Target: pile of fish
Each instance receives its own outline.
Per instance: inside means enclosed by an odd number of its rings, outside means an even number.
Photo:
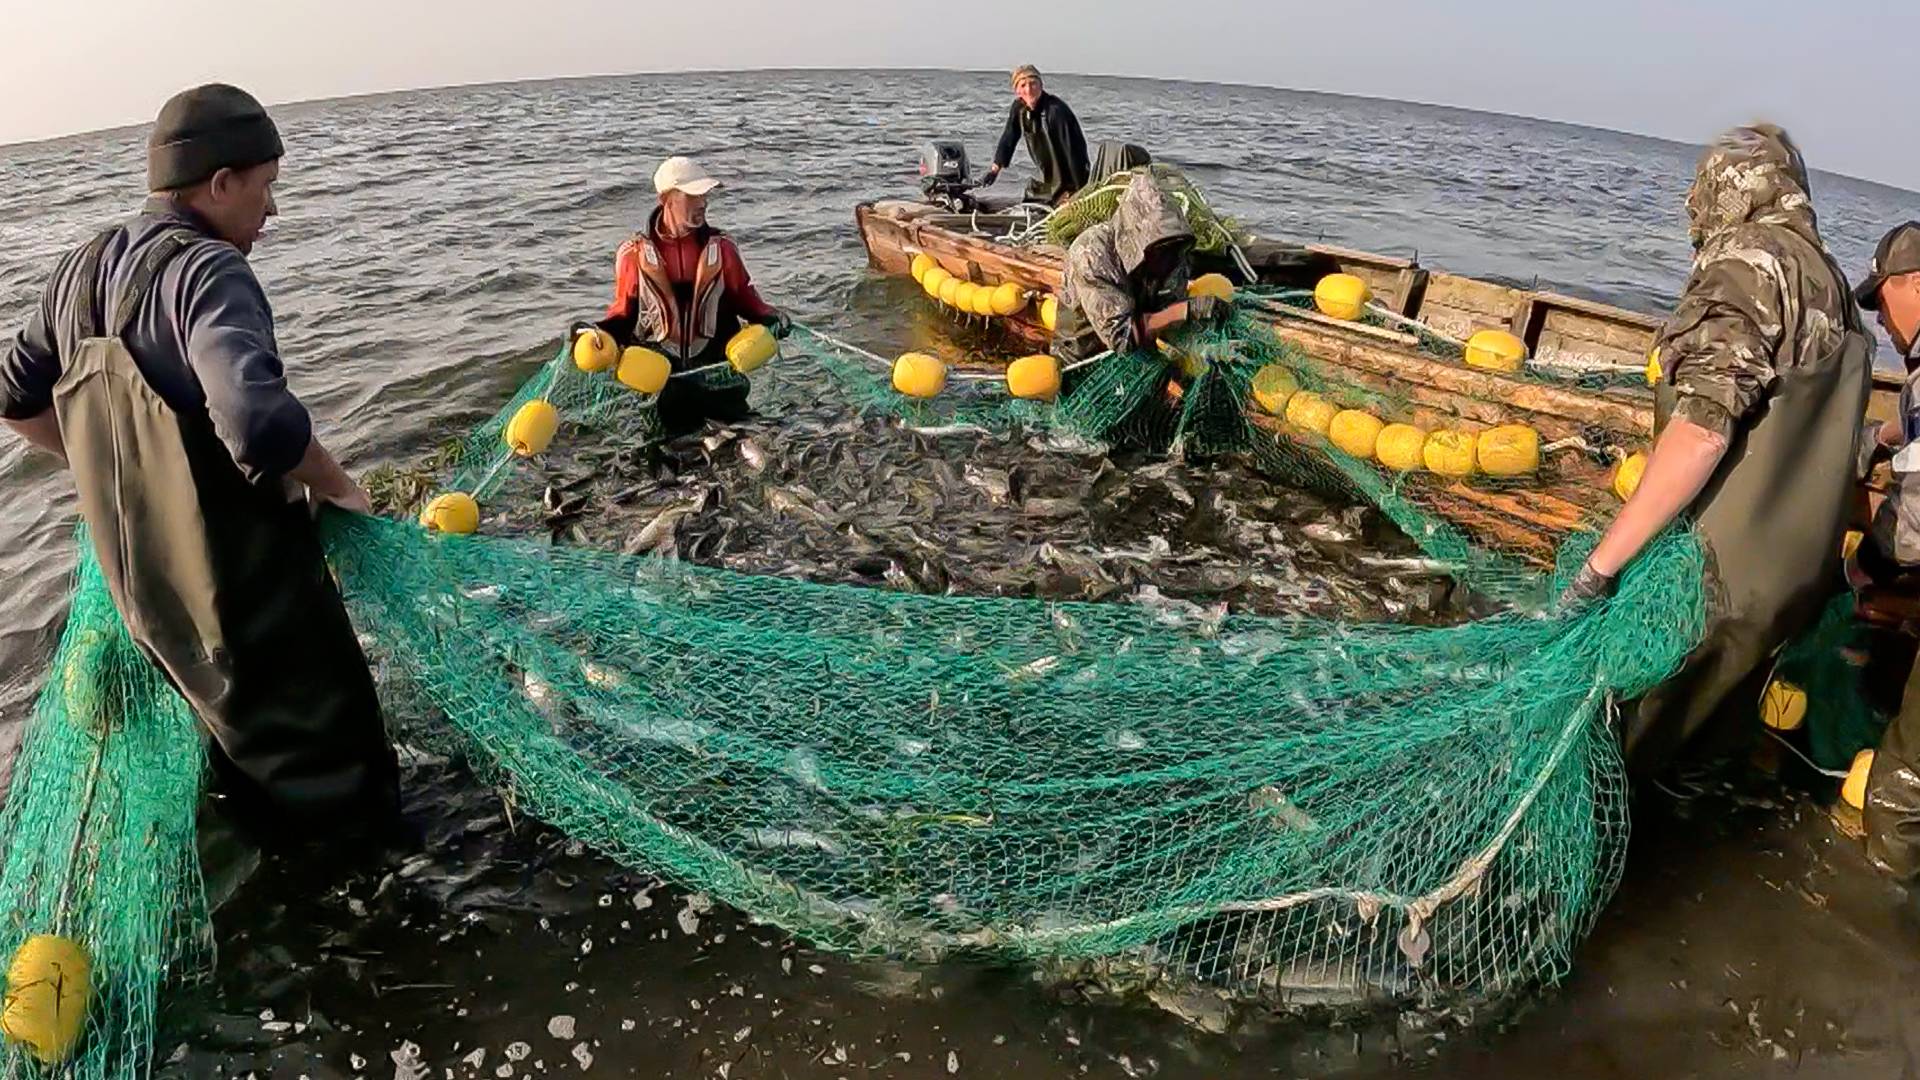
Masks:
[[[550,536],[555,542],[675,558],[747,572],[918,592],[1133,602],[1179,609],[1184,615],[1217,622],[1231,612],[1433,624],[1473,617],[1478,605],[1373,509],[1289,485],[1236,458],[1202,461],[1112,457],[1095,448],[961,429],[920,430],[821,403],[647,447],[589,431],[565,431],[550,452],[536,461],[518,462],[483,532]]]

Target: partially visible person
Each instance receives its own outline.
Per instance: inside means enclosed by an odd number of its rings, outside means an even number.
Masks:
[[[1706,148],[1687,198],[1691,238],[1697,253],[1685,290],[1657,339],[1656,439],[1642,481],[1600,540],[1561,602],[1567,608],[1612,593],[1615,579],[1655,536],[1684,514],[1693,520],[1709,552],[1708,623],[1704,638],[1676,675],[1625,712],[1622,733],[1629,770],[1639,777],[1658,772],[1682,757],[1711,757],[1754,730],[1757,706],[1776,651],[1811,623],[1837,586],[1836,557],[1851,506],[1856,449],[1871,383],[1872,340],[1864,331],[1843,275],[1820,240],[1804,160],[1784,131],[1769,124],[1729,130]]]
[[[1861,308],[1874,312],[1906,364],[1907,380],[1900,395],[1897,415],[1876,428],[1873,444],[1879,456],[1892,453],[1893,488],[1875,512],[1872,526],[1848,563],[1848,580],[1858,589],[1890,585],[1920,574],[1920,223],[1910,221],[1891,230],[1879,243],[1867,277],[1854,294]],[[1877,864],[1905,882],[1920,878],[1920,662],[1916,662],[1905,688],[1899,712],[1883,735],[1868,776],[1862,820],[1868,854]]]
[[[726,345],[745,324],[759,322],[783,338],[790,330],[792,321],[758,295],[733,239],[707,222],[708,199],[722,185],[690,158],[675,155],[661,164],[653,177],[659,201],[643,229],[623,244],[617,252],[614,297],[599,325],[622,345],[643,344],[665,353],[677,373],[726,361]],[[658,414],[669,437],[692,432],[709,420],[734,421],[750,415],[748,379],[725,370],[670,380],[658,399]]]
[[[1014,149],[1023,141],[1040,176],[1027,184],[1027,201],[1059,206],[1088,183],[1089,172],[1087,143],[1076,116],[1066,102],[1046,91],[1040,72],[1032,65],[1022,65],[1011,74],[1015,97],[991,164],[981,182],[991,186],[1012,161]]]
[[[1188,299],[1189,262],[1196,236],[1176,206],[1148,174],[1135,175],[1122,194],[1113,217],[1084,231],[1068,248],[1053,348],[1064,364],[1085,360],[1109,350],[1122,353],[1152,346],[1159,336],[1189,321],[1211,321],[1223,318],[1230,306],[1212,295]]]
[[[149,199],[141,212],[62,257],[26,325],[0,360],[0,416],[15,433],[67,462],[114,603],[135,641],[191,706],[211,735],[216,783],[257,833],[337,838],[386,831],[398,810],[397,767],[367,664],[323,555],[309,502],[369,513],[369,499],[318,439],[307,410],[287,385],[269,302],[247,258],[277,206],[273,194],[284,148],[274,123],[255,98],[232,86],[212,83],[177,94],[162,107],[146,146]]]

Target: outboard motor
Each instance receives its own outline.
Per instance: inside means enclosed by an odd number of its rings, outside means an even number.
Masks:
[[[969,161],[964,145],[958,141],[938,140],[923,145],[919,167],[921,192],[928,202],[956,213],[969,213],[976,207],[971,192],[975,185],[971,177]]]

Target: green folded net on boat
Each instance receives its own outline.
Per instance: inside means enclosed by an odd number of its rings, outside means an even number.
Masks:
[[[1425,506],[1418,488],[1317,443],[1282,441],[1250,424],[1242,409],[1253,369],[1284,355],[1311,381],[1312,365],[1243,325],[1188,348],[1176,401],[1162,357],[1118,356],[1082,371],[1058,403],[973,401],[992,422],[1173,453],[1238,453],[1287,482],[1335,485],[1372,501],[1462,579],[1515,603],[1503,614],[1444,628],[1193,613],[1126,605],[921,595],[760,576],[521,538],[432,535],[410,521],[330,516],[326,545],[376,669],[397,739],[454,753],[523,808],[618,861],[702,891],[824,947],[921,959],[960,955],[1197,984],[1283,1008],[1327,1001],[1438,1004],[1499,999],[1560,978],[1618,879],[1627,833],[1624,777],[1610,721],[1612,706],[1653,686],[1676,667],[1703,627],[1702,551],[1684,531],[1662,536],[1624,576],[1618,596],[1571,615],[1538,613],[1592,538],[1574,537],[1552,570],[1485,547]],[[12,788],[5,817],[4,948],[45,931],[75,935],[93,955],[95,995],[74,1077],[136,1076],[149,1055],[162,980],[192,969],[206,926],[192,843],[203,758],[192,718],[129,641],[85,555],[71,616]],[[483,489],[514,469],[498,433],[519,405],[543,394],[563,409],[562,439],[622,438],[652,430],[650,405],[611,381],[574,370],[563,352],[450,459],[455,486]],[[44,1075],[19,1046],[9,1046],[1,1076]],[[788,349],[846,369],[849,358],[803,338]]]

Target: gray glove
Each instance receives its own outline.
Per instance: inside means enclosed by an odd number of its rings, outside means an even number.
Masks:
[[[1600,573],[1589,564],[1583,564],[1582,568],[1558,599],[1554,609],[1557,614],[1574,614],[1598,601],[1610,598],[1617,590],[1617,580],[1615,576]]]
[[[1231,313],[1232,309],[1231,304],[1213,295],[1201,295],[1188,299],[1188,321],[1195,324],[1210,325],[1224,324]]]
[[[1864,480],[1869,476],[1877,463],[1885,457],[1891,456],[1891,450],[1880,443],[1879,434],[1882,424],[1877,421],[1868,420],[1863,422],[1863,426],[1857,441],[1856,456],[1856,480]]]

